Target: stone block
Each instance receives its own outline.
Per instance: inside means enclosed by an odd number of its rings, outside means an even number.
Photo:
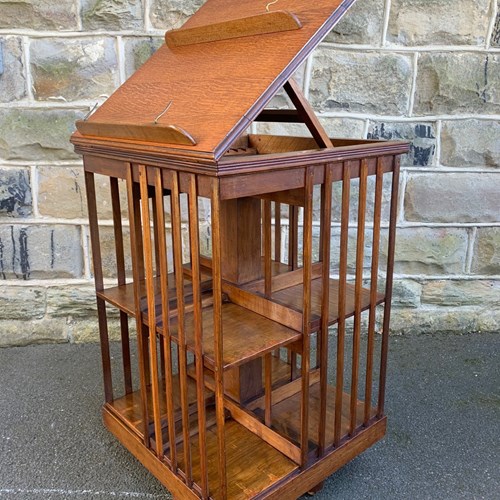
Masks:
[[[67,328],[64,320],[47,319],[26,321],[26,320],[0,320],[0,347],[27,346],[25,345],[52,343],[62,343],[68,341]]]
[[[497,4],[497,13],[493,30],[490,42],[492,47],[500,47],[500,1],[498,1]]]
[[[383,27],[384,10],[385,0],[358,0],[349,10],[343,19],[338,23],[327,37],[325,41],[338,43],[357,44],[380,45]]]
[[[426,283],[423,288],[422,293],[422,303],[451,307],[452,306],[460,307],[467,306],[487,306],[496,307],[500,306],[500,281],[465,280],[461,281],[440,280]]]
[[[413,75],[411,58],[405,55],[351,52],[346,52],[323,47],[316,52],[312,74],[310,90],[310,101],[317,110],[330,112],[337,111],[348,111],[364,113],[397,114],[407,114]]]
[[[8,37],[0,37],[0,102],[4,103],[20,100],[27,96],[26,89],[26,80],[24,74],[23,53],[21,37],[6,36]]]
[[[102,95],[110,95],[115,89],[119,82],[118,66],[114,40],[110,38],[59,39],[36,39],[31,43],[30,52],[30,61],[35,99],[40,100],[61,97],[66,100],[95,99]]]
[[[489,323],[484,320],[485,311],[481,308],[473,307],[451,308],[438,308],[404,309],[394,308],[391,315],[390,333],[399,335],[416,334],[458,334],[460,335],[484,331],[489,332],[496,331],[491,327],[500,325],[500,315],[494,320],[490,320]]]
[[[480,45],[484,44],[491,13],[489,0],[442,0],[438,1],[418,0],[392,0],[387,39],[391,42],[406,45]]]
[[[0,225],[0,279],[25,279],[79,278],[82,274],[82,254],[80,230],[77,226],[65,226],[33,225],[29,226],[17,225]]]
[[[99,343],[99,332],[97,316],[96,316],[91,319],[77,318],[68,322],[68,336],[70,341],[78,344],[83,343]],[[112,317],[108,322],[108,336],[110,341],[119,341],[121,338],[120,321]],[[129,320],[129,331],[131,339],[135,334],[135,321],[133,318]]]
[[[153,27],[159,29],[171,29],[178,28],[193,14],[204,4],[206,0],[152,0],[150,11],[150,20]]]
[[[500,275],[500,227],[478,228],[477,234],[474,246],[474,252],[472,264],[472,272],[476,274],[487,275]]]
[[[497,121],[464,120],[462,121],[447,121],[443,122],[441,137],[441,165],[452,167],[477,167],[500,168],[500,123]]]
[[[500,173],[457,174],[457,173],[445,174],[414,175],[408,180],[405,196],[405,218],[410,221],[439,222],[500,222],[500,205],[498,199],[500,191]]]
[[[10,109],[3,110],[0,116],[0,160],[30,160],[37,161],[74,159],[79,157],[73,152],[73,148],[69,140],[70,135],[75,129],[75,121],[83,116],[81,112],[71,110]]]
[[[103,274],[105,278],[117,278],[116,263],[116,255],[114,231],[112,227],[106,226],[101,226],[99,229],[102,264],[103,268]],[[126,274],[130,277],[132,276],[131,249],[130,240],[130,234],[128,228],[123,227],[125,263]],[[89,249],[91,244],[89,240]]]
[[[430,166],[435,164],[436,158],[436,123],[382,122],[371,122],[368,133],[368,139],[387,140],[405,140],[410,141],[410,150],[408,154],[402,156],[401,161],[401,166]]]
[[[32,201],[29,169],[25,168],[0,168],[0,219],[5,216],[17,218],[28,217],[32,212]]]
[[[0,285],[0,320],[17,320],[40,319],[44,317],[46,308],[46,289],[38,287],[14,286],[4,286]]]
[[[45,30],[75,30],[78,28],[77,15],[77,2],[74,0],[60,0],[56,1],[50,0],[0,0],[0,29],[29,29],[42,31]]]
[[[47,314],[52,317],[83,317],[96,316],[97,307],[96,302],[95,289],[93,285],[85,286],[77,286],[73,285],[65,287],[49,287],[47,290]]]
[[[395,273],[409,275],[448,275],[461,274],[465,272],[468,243],[468,233],[466,229],[450,228],[432,228],[421,227],[417,228],[399,228],[397,233],[395,259]],[[381,263],[384,267],[387,257],[387,232],[382,232],[382,256]]]
[[[407,307],[416,308],[420,307],[421,301],[422,285],[416,281],[410,280],[395,280],[393,284],[393,292],[392,303],[393,307]]]
[[[83,29],[88,31],[105,30],[111,30],[115,31],[124,30],[135,30],[143,28],[143,12],[141,0],[83,0],[81,7],[81,14]]]
[[[468,53],[425,53],[420,55],[418,62],[417,82],[415,98],[414,112],[418,114],[458,114],[463,113],[486,114],[500,114],[500,55],[496,54]]]
[[[133,37],[135,38],[127,38],[124,40],[125,62],[125,73],[127,78],[131,76],[136,71],[149,59],[164,42],[163,37],[155,37],[139,38]]]
[[[38,208],[41,215],[59,218],[87,218],[87,207],[85,181],[83,167],[73,166],[59,166],[55,167],[38,167]],[[108,177],[97,174],[94,177],[99,220],[112,220],[112,208],[110,192],[110,183]],[[127,199],[125,181],[119,179],[120,193],[120,204],[123,217],[127,217]]]

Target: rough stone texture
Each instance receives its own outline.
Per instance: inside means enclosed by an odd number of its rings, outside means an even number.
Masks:
[[[67,329],[64,320],[47,319],[26,321],[24,320],[0,320],[0,347],[20,346],[24,346],[32,344],[53,343],[57,343],[68,342]]]
[[[143,28],[143,12],[141,0],[82,0],[81,12],[82,24],[84,30],[133,30]]]
[[[462,121],[453,121],[443,122],[441,137],[441,164],[450,167],[477,167],[500,168],[500,123],[497,121],[486,122],[477,120],[464,120]]]
[[[392,307],[405,307],[418,308],[421,304],[422,285],[416,281],[408,280],[395,280],[393,284],[393,290]]]
[[[82,252],[79,228],[74,226],[59,226],[37,225],[26,226],[18,225],[0,225],[0,279],[25,279],[80,278],[82,273]]]
[[[116,256],[114,232],[112,227],[106,226],[101,226],[99,231],[100,235],[101,251],[103,274],[105,278],[117,278],[116,265]],[[125,262],[126,271],[128,276],[132,277],[132,269],[130,247],[130,234],[128,228],[123,228]],[[90,237],[88,244],[90,249]],[[92,261],[92,255],[90,255],[91,263]]]
[[[478,45],[484,43],[486,37],[490,15],[490,0],[477,0],[473,1],[465,0],[392,0],[388,36],[389,41],[406,45]]]
[[[76,30],[78,26],[77,21],[77,8],[75,0],[0,0],[0,29],[17,29],[48,30]]]
[[[402,156],[401,163],[402,166],[420,166],[422,167],[434,165],[436,160],[436,127],[435,123],[381,122],[371,122],[368,134],[368,139],[389,140],[407,140],[411,142],[410,147],[410,152],[406,155]]]
[[[498,2],[497,3],[497,13],[493,31],[492,34],[490,44],[491,42],[491,46],[496,47],[500,47],[500,1]]]
[[[410,57],[398,54],[360,53],[334,50],[323,47],[317,51],[312,74],[310,93],[310,101],[318,111],[348,111],[368,113],[403,114],[408,110],[413,71]]]
[[[448,114],[471,113],[500,114],[500,56],[496,54],[470,53],[425,53],[420,55],[418,62],[417,83],[414,111],[418,114]]]
[[[96,317],[93,314],[91,319],[76,318],[68,322],[67,329],[69,341],[76,343],[95,343],[99,342],[99,335],[98,322]],[[108,322],[108,334],[110,341],[119,341],[121,338],[120,322],[114,318],[110,318]],[[129,331],[131,339],[135,334],[135,320],[129,320]],[[133,338],[130,342],[134,342]]]
[[[5,216],[18,218],[30,216],[32,212],[32,201],[29,170],[26,168],[0,168],[0,220]]]
[[[500,204],[498,199],[500,190],[500,174],[471,173],[459,174],[439,174],[417,175],[410,178],[407,184],[405,200],[405,218],[410,221],[443,222],[500,222]]]
[[[87,203],[83,167],[73,166],[59,166],[55,167],[38,167],[38,209],[41,215],[59,218],[87,218]],[[112,220],[112,209],[109,178],[96,174],[95,180],[98,215],[100,219]],[[127,217],[126,188],[124,180],[119,180],[120,198],[123,217]]]
[[[163,37],[155,37],[139,38],[133,37],[135,38],[127,38],[124,40],[125,62],[125,73],[127,78],[129,77],[145,63],[164,42]]]
[[[150,11],[150,20],[153,27],[159,29],[172,29],[180,27],[200,6],[204,4],[206,0],[191,0],[187,1],[183,0],[152,0]]]
[[[474,247],[474,256],[472,264],[472,272],[481,275],[500,275],[500,227],[493,227],[489,228],[478,228],[477,235]]]
[[[64,160],[78,158],[68,140],[75,127],[75,120],[82,118],[82,112],[71,110],[17,109],[7,109],[0,112],[0,160],[21,160],[25,161]]]
[[[435,305],[460,307],[467,306],[489,306],[496,307],[500,305],[500,281],[451,281],[441,280],[430,282],[425,284],[422,291],[422,302]]]
[[[417,228],[399,228],[397,234],[395,260],[395,273],[413,275],[451,275],[464,273],[465,269],[468,243],[468,234],[466,229],[452,228],[430,228],[421,227]],[[386,263],[387,235],[384,231],[382,235],[382,264]]]
[[[394,309],[391,315],[390,333],[402,335],[418,333],[425,334],[434,334],[438,333],[445,334],[490,333],[498,333],[500,326],[500,313],[487,308],[475,307],[447,308],[443,307],[434,307],[436,308],[406,309]]]
[[[384,12],[384,0],[358,0],[349,10],[345,16],[326,38],[325,40],[337,43],[358,44],[368,44],[379,45],[381,41],[382,35]]]
[[[85,286],[73,286],[63,287],[49,287],[47,290],[47,314],[53,317],[92,317],[96,316],[96,302],[95,289],[93,285]]]
[[[26,79],[24,74],[22,40],[18,37],[9,36],[5,37],[0,37],[0,103],[18,101],[26,96]]]
[[[21,319],[23,320],[44,318],[46,307],[46,289],[38,287],[27,287],[23,286],[9,287],[0,285],[0,320],[13,319]]]
[[[119,83],[118,76],[118,66],[114,40],[112,38],[90,39],[41,39],[35,40],[31,43],[30,52],[31,69],[34,93],[37,100],[44,100],[61,97],[66,100],[95,99],[102,95],[110,95]]]

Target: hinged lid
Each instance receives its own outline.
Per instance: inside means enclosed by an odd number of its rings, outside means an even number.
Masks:
[[[236,138],[244,132],[269,101],[290,78],[293,73],[328,33],[355,0],[280,0],[269,6],[272,2],[253,0],[209,0],[179,29],[166,34],[166,43],[91,116],[77,124],[78,130],[75,137],[101,141],[112,139],[129,143],[165,146],[170,150],[208,156],[218,160]]]

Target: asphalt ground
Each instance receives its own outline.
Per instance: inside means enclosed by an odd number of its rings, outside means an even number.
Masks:
[[[388,432],[386,438],[327,479],[323,490],[314,499],[500,499],[500,334],[473,334],[463,336],[412,336],[391,338],[387,393]],[[75,345],[63,344],[0,349],[0,498],[20,500],[45,499],[142,499],[169,498],[168,492],[102,426],[100,414],[102,395],[99,349],[97,345]]]

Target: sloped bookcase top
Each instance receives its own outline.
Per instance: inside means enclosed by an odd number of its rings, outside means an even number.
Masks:
[[[76,137],[103,140],[114,137],[112,131],[120,128],[125,130],[134,141],[152,143],[167,147],[211,156],[217,161],[235,139],[244,132],[271,99],[289,79],[293,73],[339,20],[355,0],[282,0],[269,7],[270,12],[285,11],[297,20],[297,28],[285,28],[281,31],[234,37],[230,39],[200,42],[196,38],[189,44],[165,44],[95,112],[85,121],[79,122]],[[267,1],[245,0],[209,0],[176,32],[171,32],[171,39],[184,30],[208,26],[233,20],[241,20],[266,14]]]

